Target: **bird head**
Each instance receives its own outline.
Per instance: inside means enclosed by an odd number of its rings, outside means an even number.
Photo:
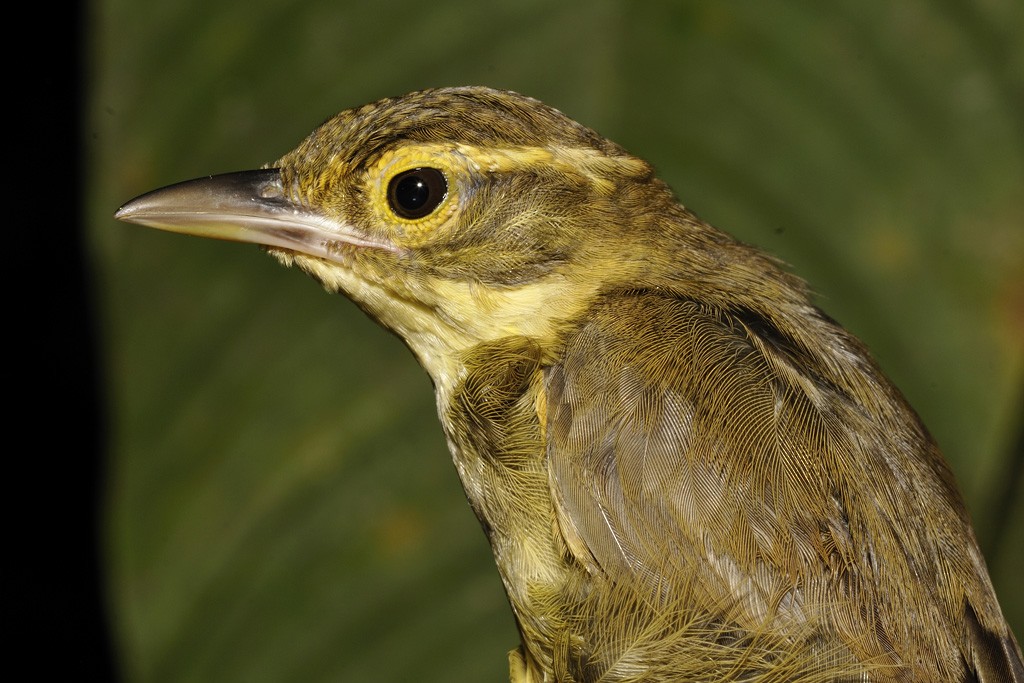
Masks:
[[[122,206],[116,218],[176,232],[263,245],[282,262],[299,266],[332,291],[343,292],[379,322],[403,338],[436,381],[451,371],[459,353],[482,342],[518,334],[547,340],[610,278],[628,280],[645,266],[638,227],[642,214],[665,215],[658,208],[673,203],[667,188],[653,177],[652,167],[591,130],[538,101],[518,94],[478,87],[426,90],[345,111],[326,121],[295,149],[264,169],[201,178],[150,192]]]

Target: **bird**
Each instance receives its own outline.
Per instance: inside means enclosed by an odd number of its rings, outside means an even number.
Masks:
[[[147,192],[119,208],[116,219],[175,232],[260,245],[283,264],[304,270],[330,292],[342,294],[403,341],[432,380],[441,425],[468,501],[489,542],[521,639],[507,657],[512,683],[716,681],[1024,682],[1021,650],[1001,610],[952,471],[921,420],[860,341],[816,305],[809,286],[773,257],[701,221],[643,159],[549,106],[521,94],[474,85],[422,90],[349,109],[329,119],[280,160],[254,170],[209,176]]]

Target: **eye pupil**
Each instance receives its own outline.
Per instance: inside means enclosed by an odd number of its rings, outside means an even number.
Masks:
[[[398,216],[408,219],[422,218],[432,213],[447,195],[447,182],[444,175],[440,170],[432,168],[415,168],[396,175],[389,183],[388,198],[391,208]]]
[[[406,176],[397,183],[395,189],[395,198],[398,204],[403,208],[409,211],[417,211],[428,202],[430,194],[430,190],[427,184],[421,177],[413,176]]]

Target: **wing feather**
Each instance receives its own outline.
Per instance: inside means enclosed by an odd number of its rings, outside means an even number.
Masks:
[[[939,453],[911,410],[877,370],[860,345],[824,316],[804,315],[821,328],[816,336],[786,330],[785,322],[748,311],[727,311],[663,292],[621,292],[598,303],[567,342],[560,362],[545,372],[549,477],[559,525],[573,540],[568,545],[581,562],[600,571],[612,587],[629,581],[645,587],[650,604],[669,603],[682,592],[694,610],[726,612],[736,628],[758,634],[767,626],[805,639],[811,628],[822,641],[853,652],[862,661],[899,671],[918,666],[910,677],[961,676],[973,666],[962,623],[964,605],[985,615],[986,628],[1008,637],[965,512]],[[830,340],[830,346],[815,350],[797,340],[815,336]]]

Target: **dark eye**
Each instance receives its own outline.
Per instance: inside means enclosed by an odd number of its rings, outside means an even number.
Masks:
[[[433,212],[446,196],[448,188],[444,174],[438,169],[424,167],[404,171],[391,179],[388,189],[388,201],[394,213],[403,218],[410,219],[422,218]]]

